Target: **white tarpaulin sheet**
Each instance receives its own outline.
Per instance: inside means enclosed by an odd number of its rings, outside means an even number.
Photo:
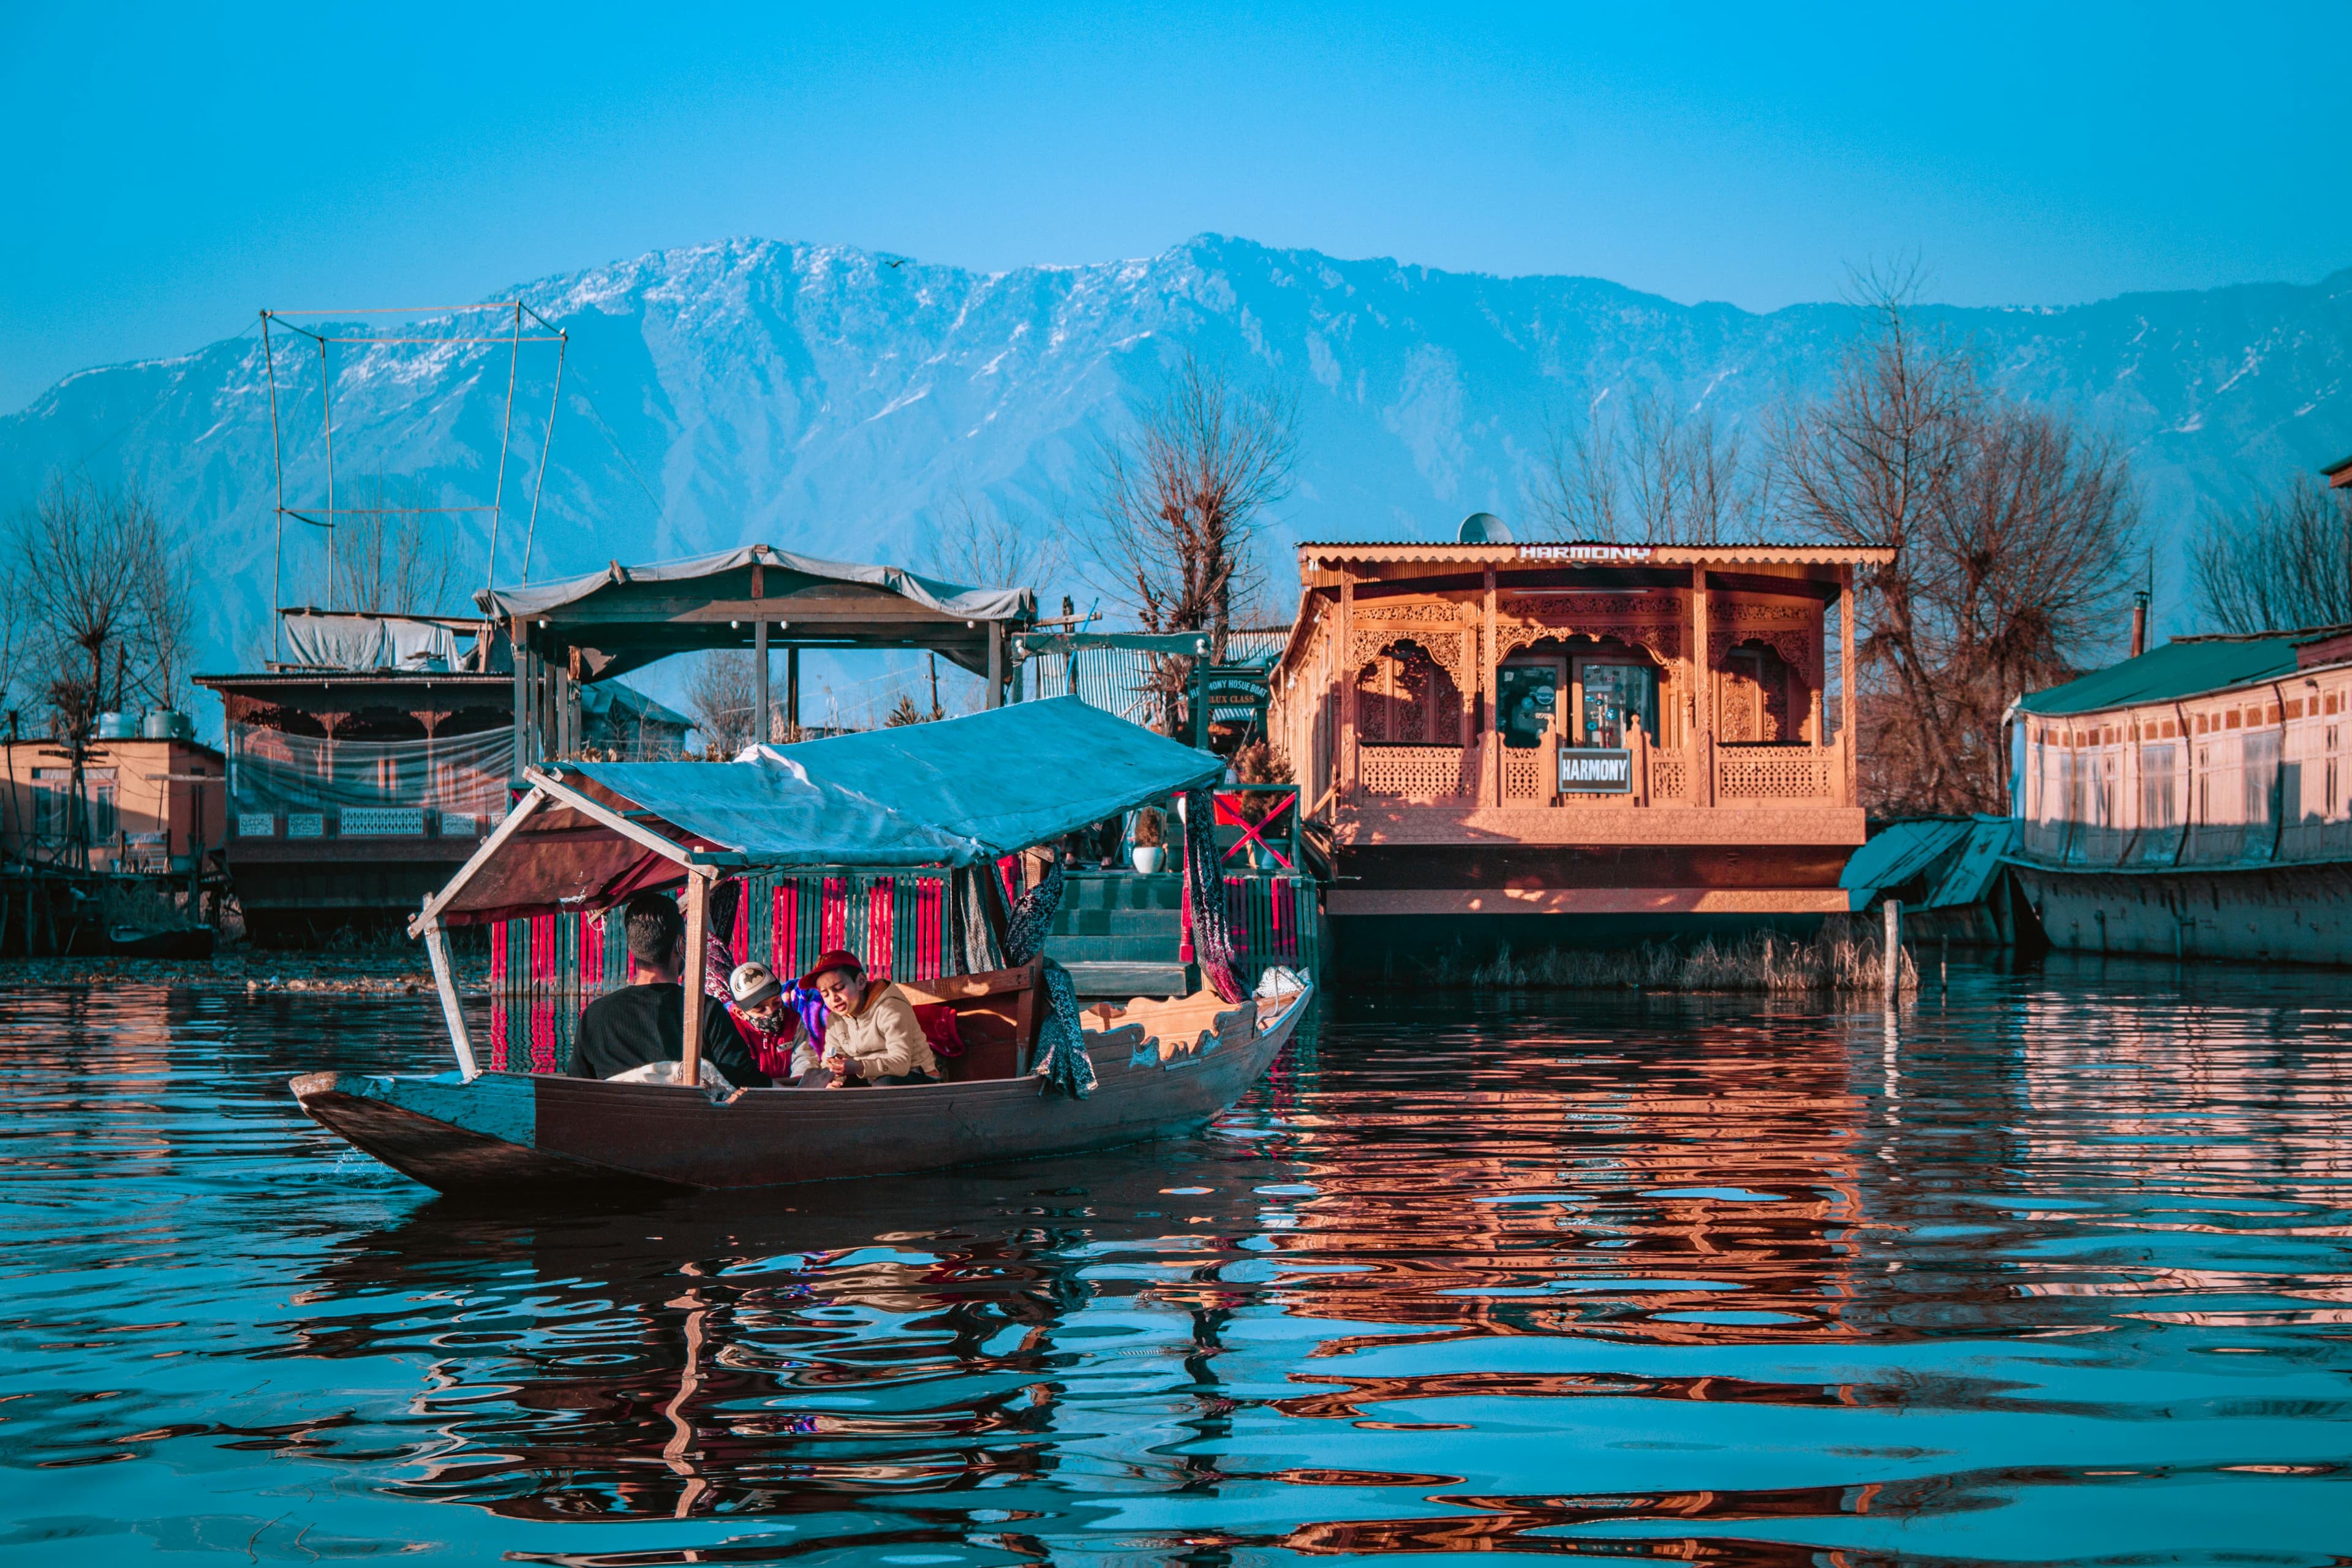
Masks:
[[[814,578],[882,588],[945,615],[978,621],[1015,621],[1034,616],[1034,596],[1030,589],[1018,587],[967,587],[920,575],[892,566],[836,562],[781,551],[761,543],[698,557],[626,566],[615,562],[604,571],[547,583],[478,591],[475,602],[487,613],[503,617],[543,616],[615,584],[685,581],[742,569],[756,563]]]
[[[446,670],[457,667],[457,641],[451,628],[427,621],[393,616],[291,611],[281,617],[294,664],[344,671],[369,672],[380,669]]]

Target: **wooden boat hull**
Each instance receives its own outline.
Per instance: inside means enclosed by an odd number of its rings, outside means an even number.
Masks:
[[[1253,1003],[1220,1014],[1192,1039],[1161,1039],[1137,1025],[1084,1036],[1100,1081],[1084,1101],[1048,1093],[1035,1078],[835,1091],[794,1089],[741,1091],[726,1098],[698,1089],[501,1072],[413,1078],[316,1073],[291,1080],[297,1100],[314,1121],[414,1179],[445,1193],[481,1194],[556,1187],[608,1193],[620,1186],[737,1190],[900,1173],[1069,1152],[1171,1135],[1202,1123],[1245,1093],[1282,1052],[1312,996],[1299,992],[1263,1016]]]

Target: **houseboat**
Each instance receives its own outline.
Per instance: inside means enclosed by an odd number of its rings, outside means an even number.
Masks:
[[[1272,678],[1271,731],[1332,854],[1327,905],[1344,966],[1407,946],[1586,943],[1759,923],[1806,926],[1849,907],[1839,873],[1866,833],[1856,788],[1853,614],[1855,569],[1892,560],[1889,550],[1742,545],[1693,547],[1511,542],[1469,525],[1457,543],[1308,543],[1299,547],[1299,612]]]
[[[2352,626],[2285,632],[2179,638],[2108,668],[2021,700],[2012,734],[2019,847],[2011,861],[2051,943],[2067,950],[2188,957],[2352,963],[2352,765],[2344,753],[2348,704],[2352,704]]]
[[[504,630],[485,621],[291,610],[281,613],[284,658],[248,673],[196,676],[195,683],[221,696],[229,783],[225,859],[249,934],[267,944],[304,944],[344,929],[389,929],[404,921],[468,858],[508,808],[517,770],[516,677]],[[575,689],[574,749],[625,760],[680,755],[689,721],[642,694],[611,682]]]

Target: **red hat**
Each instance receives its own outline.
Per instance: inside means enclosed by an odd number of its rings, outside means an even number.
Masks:
[[[864,977],[864,966],[857,955],[845,950],[832,950],[821,954],[808,973],[799,978],[796,984],[803,990],[814,990],[818,977],[830,971],[847,970]]]

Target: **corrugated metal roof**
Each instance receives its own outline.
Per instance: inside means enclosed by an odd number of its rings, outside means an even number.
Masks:
[[[1706,565],[1742,563],[1801,564],[1884,564],[1895,559],[1892,548],[1727,543],[1709,546],[1617,546],[1561,542],[1489,543],[1391,542],[1307,542],[1297,547],[1303,572],[1318,561],[1407,562],[1587,566],[1653,564]],[[1570,554],[1580,549],[1595,552],[1589,559]],[[1597,552],[1603,551],[1624,552],[1611,557]]]
[[[2026,697],[2020,705],[2023,710],[2045,716],[2074,715],[2139,704],[2174,700],[2292,673],[2296,668],[2295,644],[2312,634],[2302,632],[2244,638],[2177,639],[2134,658]]]
[[[1027,660],[1024,700],[1075,695],[1087,705],[1149,728],[1157,728],[1160,719],[1160,696],[1151,686],[1160,656],[1145,651],[1108,648],[1084,648],[1076,653],[1076,682],[1074,692],[1069,679],[1070,654],[1043,654]],[[1283,648],[1290,629],[1236,630],[1228,635],[1227,664],[1270,667]],[[1219,703],[1212,705],[1212,720],[1223,721],[1254,717],[1255,706]]]

